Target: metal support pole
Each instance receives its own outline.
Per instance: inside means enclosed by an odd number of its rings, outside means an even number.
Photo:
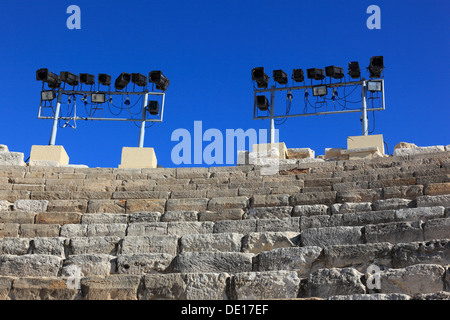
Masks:
[[[275,130],[274,115],[275,109],[274,111],[275,95],[275,86],[272,86],[271,89],[271,93],[270,112],[270,142],[271,144],[275,143]]]
[[[140,131],[139,140],[139,148],[143,148],[144,143],[145,127],[146,121],[145,123],[146,118],[146,114],[147,110],[146,108],[148,103],[148,94],[147,92],[144,96],[143,107],[142,114]]]
[[[362,132],[364,136],[367,136],[368,134],[368,127],[367,108],[366,88],[366,81],[364,81],[362,85],[362,128]]]
[[[58,94],[56,108],[53,120],[53,125],[50,140],[49,145],[55,145],[56,136],[58,124],[58,120],[60,111],[61,102],[62,92],[61,94],[62,89],[60,87],[58,90]]]

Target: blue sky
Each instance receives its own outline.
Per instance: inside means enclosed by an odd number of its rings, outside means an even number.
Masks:
[[[448,91],[450,45],[448,15],[450,4],[447,0],[372,1],[354,0],[269,1],[229,0],[158,1],[130,0],[89,1],[85,0],[31,1],[3,1],[0,6],[1,66],[0,144],[8,144],[11,151],[22,151],[27,159],[32,145],[48,145],[52,121],[37,119],[41,86],[35,79],[36,69],[47,68],[55,72],[68,71],[75,73],[109,73],[114,79],[122,72],[139,72],[147,75],[150,70],[162,70],[171,81],[166,97],[164,121],[146,130],[144,147],[154,147],[160,165],[172,168],[171,151],[178,142],[171,141],[171,132],[182,127],[193,133],[194,120],[203,120],[203,129],[216,128],[225,134],[226,129],[268,129],[269,120],[252,120],[253,88],[250,75],[253,67],[263,66],[270,77],[273,69],[284,69],[289,75],[294,68],[323,68],[329,65],[343,66],[346,72],[348,61],[359,61],[365,75],[370,56],[383,55],[385,64],[386,110],[375,114],[375,134],[383,134],[391,153],[396,143],[404,141],[423,146],[450,144]],[[123,146],[134,147],[138,145],[139,129],[132,123],[104,122],[77,122],[77,129],[59,128],[55,144],[65,146],[72,164],[85,164],[91,167],[118,167]],[[289,147],[308,147],[323,155],[326,147],[346,147],[347,136],[361,135],[360,113],[291,118],[279,127],[281,140]],[[381,8],[381,30],[370,30],[366,27],[367,7],[373,4]],[[81,30],[68,30],[66,8],[73,3],[81,8]],[[293,109],[303,109],[303,98],[300,93],[294,93]],[[373,130],[373,116],[369,113],[369,126]]]

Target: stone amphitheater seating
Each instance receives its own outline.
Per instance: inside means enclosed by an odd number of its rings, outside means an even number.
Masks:
[[[303,162],[282,164],[278,175],[262,176],[258,166],[248,165],[231,167],[134,169],[9,166],[0,166],[0,299],[15,300],[28,299],[116,299],[120,300],[153,299],[199,300],[320,298],[334,300],[375,300],[450,299],[450,152],[435,153],[350,161]],[[372,286],[374,277],[369,270],[376,266],[379,287]]]

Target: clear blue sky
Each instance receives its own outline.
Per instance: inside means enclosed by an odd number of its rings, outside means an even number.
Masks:
[[[284,69],[289,75],[294,68],[324,67],[328,65],[342,66],[346,70],[349,61],[359,61],[364,71],[371,56],[383,55],[385,61],[386,111],[376,113],[375,134],[383,134],[391,153],[397,142],[406,141],[422,146],[450,144],[449,119],[450,26],[448,19],[450,4],[447,0],[369,1],[360,0],[262,1],[235,0],[219,1],[203,0],[181,1],[168,0],[160,1],[115,0],[103,1],[80,0],[28,1],[3,1],[0,6],[1,66],[0,144],[8,144],[10,150],[23,152],[27,159],[32,145],[48,144],[52,121],[37,119],[41,85],[35,79],[35,70],[45,67],[57,73],[68,70],[74,73],[108,73],[115,77],[122,72],[140,72],[147,75],[150,70],[162,70],[172,80],[166,95],[166,106],[163,123],[146,130],[145,147],[155,147],[158,163],[166,167],[173,167],[170,154],[177,142],[171,142],[171,133],[179,127],[193,132],[194,120],[203,120],[203,129],[216,128],[225,133],[226,129],[268,128],[270,122],[252,119],[253,90],[250,74],[253,67],[264,66],[270,76],[273,69]],[[132,123],[102,122],[77,122],[77,129],[58,129],[56,144],[65,146],[72,164],[85,164],[91,167],[118,167],[122,146],[138,146],[139,129]],[[288,148],[308,147],[323,155],[326,147],[346,147],[346,136],[361,135],[360,113],[294,118],[280,126],[280,141],[285,142]],[[81,9],[81,30],[70,30],[66,27],[67,7],[76,3]],[[373,3],[381,8],[381,30],[368,30],[366,8]],[[294,102],[299,101],[297,108],[303,108],[303,98],[294,92]],[[369,122],[372,131],[373,119],[370,113]]]

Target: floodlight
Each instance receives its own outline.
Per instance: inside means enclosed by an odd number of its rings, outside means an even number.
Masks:
[[[303,82],[304,80],[304,71],[301,69],[295,69],[293,70],[292,79],[296,82]]]
[[[262,95],[258,96],[256,96],[256,104],[258,108],[262,111],[267,111],[269,106],[269,102],[266,96]]]
[[[319,80],[323,80],[325,77],[324,73],[324,69],[314,68],[309,68],[311,69],[307,69],[307,78],[310,79]]]
[[[80,76],[80,82],[87,85],[93,85],[95,82],[95,76],[91,74],[85,73],[81,73]]]
[[[287,74],[282,70],[274,70],[273,73],[273,77],[274,81],[280,84],[286,84],[288,83]]]
[[[110,86],[111,84],[111,76],[107,74],[98,74],[98,82],[103,85],[106,86]]]
[[[352,79],[357,79],[361,77],[361,71],[359,65],[360,64],[356,61],[352,61],[354,62],[349,62],[348,69],[348,73]]]
[[[262,88],[267,88],[268,86],[269,78],[267,74],[265,74],[264,69],[264,67],[257,67],[252,69],[252,80],[255,81],[256,81],[257,87]]]
[[[119,76],[115,81],[115,86],[116,90],[121,90],[125,88],[127,86],[131,79],[131,74],[123,72]]]
[[[344,77],[343,67],[331,66],[329,66],[325,68],[326,76],[331,77],[335,79],[340,79]]]
[[[149,74],[149,82],[154,83],[155,83],[157,89],[159,90],[166,91],[169,85],[170,81],[169,79],[162,74],[162,71],[151,71]]]
[[[327,95],[327,87],[325,86],[316,86],[314,87],[313,88],[313,96],[322,96]]]
[[[65,72],[60,72],[60,76],[61,80],[69,85],[73,86],[77,86],[79,83],[79,77],[76,75],[67,71],[63,71]]]
[[[50,88],[56,88],[60,86],[61,85],[61,81],[57,75],[51,72],[46,68],[41,68],[36,71],[36,80],[46,82]]]
[[[54,91],[52,90],[46,90],[41,92],[41,100],[44,101],[50,101],[55,99],[56,97],[56,95]]]
[[[158,115],[159,111],[159,102],[157,101],[150,100],[147,107],[148,112],[152,115]]]
[[[382,90],[382,86],[380,81],[368,81],[367,84],[367,90],[371,92],[381,92]]]
[[[105,95],[104,93],[92,93],[91,96],[91,102],[94,103],[105,103],[106,100]]]
[[[144,87],[147,85],[147,77],[139,73],[132,73],[131,80],[131,82],[139,86]]]
[[[380,78],[384,67],[383,58],[383,56],[373,56],[375,57],[371,57],[370,62],[368,69],[372,78]]]

